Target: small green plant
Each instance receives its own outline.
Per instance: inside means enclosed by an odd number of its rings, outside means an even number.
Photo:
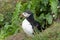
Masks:
[[[55,14],[55,18],[57,18],[57,14],[58,10],[57,12],[58,8],[57,10],[58,0],[50,0],[51,10],[52,10],[52,14]]]

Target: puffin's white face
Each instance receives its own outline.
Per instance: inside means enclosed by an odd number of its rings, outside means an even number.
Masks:
[[[21,14],[25,17],[28,17],[32,14],[29,14],[25,12]]]

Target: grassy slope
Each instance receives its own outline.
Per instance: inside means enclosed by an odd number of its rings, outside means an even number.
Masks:
[[[52,25],[50,27],[43,31],[44,31],[38,34],[35,35],[33,38],[30,38],[30,37],[28,38],[28,37],[24,37],[24,34],[22,34],[21,33],[10,37],[8,39],[13,40],[14,39],[14,40],[21,40],[24,39],[24,40],[60,40],[60,23],[56,22]],[[23,38],[21,39],[21,38]],[[21,35],[22,35],[22,36]],[[25,39],[24,38],[25,38]]]

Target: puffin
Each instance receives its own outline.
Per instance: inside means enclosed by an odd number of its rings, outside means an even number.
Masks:
[[[29,10],[24,11],[22,14],[24,18],[25,16],[25,18],[22,23],[22,28],[25,33],[29,36],[34,36],[34,30],[35,26],[38,30],[42,31],[40,30],[42,29],[40,23],[34,19],[33,13]]]

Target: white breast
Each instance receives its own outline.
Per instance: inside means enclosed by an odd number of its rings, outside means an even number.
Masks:
[[[32,36],[33,35],[32,32],[33,34],[33,30],[32,26],[26,18],[22,23],[22,27],[24,31],[27,35]]]

